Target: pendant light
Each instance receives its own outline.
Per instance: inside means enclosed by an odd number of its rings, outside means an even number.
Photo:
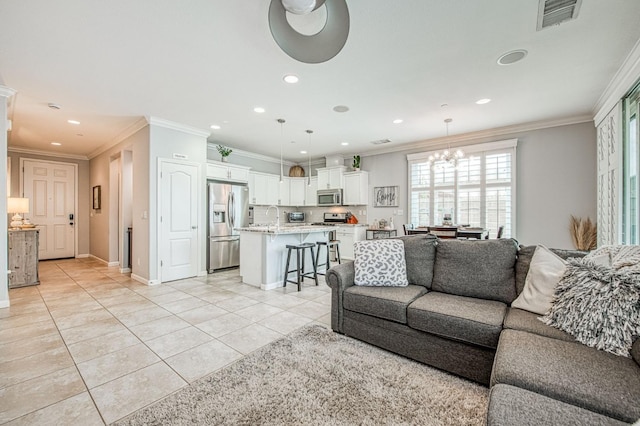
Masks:
[[[280,118],[276,120],[278,121],[276,122],[280,123],[281,130],[280,149],[280,183],[283,183],[283,142],[282,142],[284,138],[283,131],[283,125],[286,121],[284,119]]]
[[[449,125],[452,121],[451,117],[444,120],[446,126],[447,148],[442,153],[436,152],[428,157],[428,164],[431,166],[433,163],[438,162],[438,165],[448,165],[453,167],[457,167],[458,160],[464,157],[464,152],[459,149],[454,152],[451,151],[450,143],[448,139],[449,135]]]
[[[305,130],[308,135],[308,147],[307,151],[308,155],[308,181],[307,185],[310,186],[311,184],[311,163],[310,159],[311,141],[311,134],[314,132],[311,130]]]

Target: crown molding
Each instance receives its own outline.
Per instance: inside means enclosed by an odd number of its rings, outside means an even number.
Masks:
[[[640,39],[635,45],[602,94],[594,106],[594,121],[597,126],[603,119],[627,93],[640,78]]]
[[[179,131],[206,138],[210,136],[210,132],[194,127],[189,126],[167,120],[156,117],[151,116],[147,116],[146,121],[151,125],[153,125]]]
[[[88,156],[82,155],[68,154],[49,151],[43,151],[17,147],[12,147],[10,145],[7,149],[8,152],[13,152],[18,153],[35,155],[51,157],[72,159],[79,160],[89,160]]]
[[[149,124],[148,123],[145,117],[141,117],[121,132],[110,142],[101,146],[86,156],[90,159],[90,160],[98,156],[116,146]]]
[[[232,147],[234,154],[242,157],[271,163],[280,164],[280,159],[278,158],[268,156],[238,149]],[[217,151],[216,145],[217,147],[218,143],[217,143],[207,141],[207,150]],[[287,160],[283,159],[283,164],[289,166],[300,164],[301,163],[294,162]]]
[[[421,149],[437,150],[451,145],[456,146],[456,145],[471,144],[487,142],[487,139],[500,138],[518,133],[589,122],[593,120],[591,114],[584,115],[552,120],[547,120],[532,122],[461,134],[424,140],[411,143],[382,148],[375,150],[370,150],[365,154],[360,155],[364,157],[382,154]]]
[[[16,94],[16,90],[10,88],[5,86],[0,85],[0,96],[4,97],[9,98]]]

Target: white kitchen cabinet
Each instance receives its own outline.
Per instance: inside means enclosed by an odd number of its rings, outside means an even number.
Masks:
[[[249,204],[256,205],[277,205],[280,194],[279,185],[279,176],[270,174],[255,172],[249,172]]]
[[[279,175],[278,178],[278,193],[277,206],[290,206],[290,182],[291,178],[287,177],[283,177],[281,183],[279,180]]]
[[[329,189],[341,189],[344,187],[343,178],[343,174],[346,168],[347,167],[341,166],[337,166],[339,167],[321,168],[317,169],[318,179],[318,190]]]
[[[250,168],[241,166],[227,164],[220,162],[216,162],[209,160],[207,164],[207,179],[214,179],[226,181],[243,182],[249,182],[249,172]]]
[[[319,177],[315,176],[310,178],[310,184],[305,187],[305,201],[304,206],[317,206],[317,196],[318,182],[318,178]]]
[[[304,206],[306,193],[307,183],[308,178],[298,177],[289,178],[289,206]]]
[[[354,260],[354,242],[365,240],[366,236],[366,226],[336,226],[336,237],[340,242],[340,249],[341,259]]]
[[[369,178],[368,177],[368,172],[362,171],[357,172],[349,172],[343,174],[344,180],[343,203],[345,205],[368,205],[368,196],[369,192],[368,185]]]

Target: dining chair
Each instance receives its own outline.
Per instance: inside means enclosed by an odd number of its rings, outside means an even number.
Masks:
[[[407,224],[403,224],[404,234],[405,235],[409,235],[409,232],[407,231],[415,229],[414,225],[411,223]]]
[[[453,227],[443,227],[433,226],[429,228],[429,233],[435,235],[439,238],[444,239],[453,239],[457,238],[457,228]]]
[[[504,226],[500,226],[498,229],[497,234],[497,239],[503,238],[502,237],[504,229]]]

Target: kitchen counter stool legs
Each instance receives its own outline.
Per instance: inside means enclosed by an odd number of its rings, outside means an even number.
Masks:
[[[318,286],[316,256],[314,249],[317,244],[311,243],[301,243],[303,244],[289,245],[285,245],[288,251],[283,285],[285,288],[288,282],[297,284],[299,292],[301,289],[301,284],[306,276],[314,279],[316,286]],[[313,269],[311,272],[305,272],[305,261],[306,249],[310,249],[311,258]],[[294,249],[296,253],[296,268],[289,271],[291,255]],[[297,279],[296,281],[288,279],[290,273],[296,272]]]
[[[339,265],[341,262],[339,244],[340,246],[340,240],[331,240],[329,241],[321,241],[317,242],[318,247],[317,251],[316,264],[319,271],[320,266],[325,266],[324,272],[317,272],[321,275],[325,275],[327,270],[330,268],[330,255],[331,247],[335,247],[336,253],[336,259]],[[320,250],[324,245],[326,252],[326,263],[319,264]]]

